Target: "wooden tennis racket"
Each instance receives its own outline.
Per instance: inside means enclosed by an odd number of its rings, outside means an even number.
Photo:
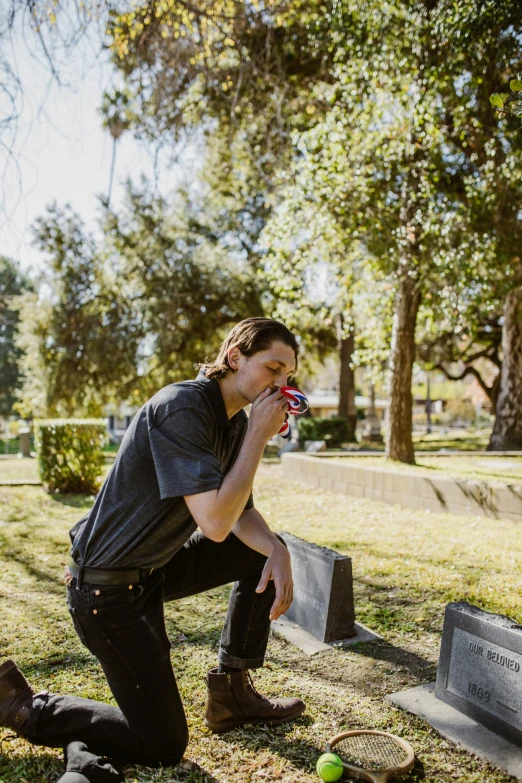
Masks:
[[[341,759],[344,767],[343,776],[347,778],[363,779],[372,783],[386,783],[390,778],[405,775],[414,765],[415,757],[414,752],[410,744],[401,738],[386,732],[367,730],[356,730],[341,733],[330,739],[326,744],[326,752],[336,753]]]

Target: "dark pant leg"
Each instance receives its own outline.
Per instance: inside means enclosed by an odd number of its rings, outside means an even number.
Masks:
[[[188,742],[186,719],[170,661],[170,644],[166,634],[163,615],[163,575],[157,572],[144,585],[100,587],[85,584],[77,591],[73,582],[69,591],[68,601],[75,626],[82,640],[101,664],[112,692],[118,704],[118,708],[93,701],[60,696],[38,697],[44,700],[39,717],[27,738],[43,745],[64,746],[75,739],[85,742],[91,751],[122,759],[154,766],[161,764],[176,764],[181,758]]]
[[[170,601],[196,594],[227,583],[234,582],[220,644],[219,662],[231,667],[244,669],[262,667],[270,628],[269,612],[275,597],[275,588],[271,580],[263,593],[255,593],[267,558],[241,542],[234,534],[230,534],[225,541],[218,543],[211,541],[198,530],[164,568],[165,578],[165,600]]]

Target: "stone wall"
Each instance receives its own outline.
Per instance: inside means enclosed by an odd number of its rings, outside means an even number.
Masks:
[[[445,477],[430,477],[392,468],[382,469],[372,466],[350,465],[347,457],[343,462],[299,453],[287,453],[282,455],[282,465],[289,478],[296,478],[326,490],[331,490],[357,497],[361,497],[416,509],[447,512],[462,515],[478,515],[512,520],[522,522],[522,484],[508,484],[500,482],[487,482]]]

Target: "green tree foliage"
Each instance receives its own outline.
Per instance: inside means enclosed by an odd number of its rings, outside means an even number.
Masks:
[[[102,126],[110,132],[113,143],[108,192],[105,206],[109,207],[111,197],[114,174],[116,155],[117,143],[122,134],[130,127],[133,117],[129,97],[126,93],[119,90],[115,90],[110,93],[104,92],[102,103],[99,111],[103,118]]]
[[[456,4],[445,3],[438,7],[434,22],[439,44],[432,54],[435,67],[444,68],[447,77],[441,85],[441,98],[444,108],[441,126],[455,153],[455,168],[460,179],[460,196],[467,203],[476,226],[490,235],[492,242],[490,263],[483,277],[487,284],[474,301],[479,321],[499,309],[503,309],[502,369],[495,424],[490,446],[496,449],[522,448],[522,394],[518,380],[522,372],[520,355],[522,296],[521,228],[520,207],[522,196],[522,143],[520,120],[517,114],[517,101],[522,70],[522,6],[513,0],[489,1],[477,4],[469,0],[461,0]],[[490,98],[495,93],[505,93],[502,111],[494,110]],[[492,103],[499,106],[498,96]]]
[[[279,287],[271,288],[272,278],[264,276],[264,262],[259,242],[260,234],[278,199],[278,175],[292,157],[291,133],[305,130],[316,123],[328,107],[318,87],[329,77],[329,63],[333,56],[327,45],[329,4],[290,2],[249,3],[215,0],[188,8],[180,2],[146,3],[131,12],[113,16],[109,29],[115,61],[125,77],[127,87],[142,103],[142,111],[137,113],[137,132],[179,140],[185,134],[197,131],[205,140],[205,161],[200,178],[205,199],[199,194],[198,213],[206,216],[198,228],[244,259],[258,272],[263,293],[262,302],[265,314],[284,317],[279,306]],[[314,350],[322,355],[337,345],[336,325],[324,306],[313,305],[299,308],[298,318],[294,313],[288,323],[299,333],[307,351]]]
[[[476,304],[470,302],[474,309],[470,314],[464,313],[457,324],[453,319],[441,320],[435,324],[430,316],[426,318],[422,329],[418,330],[417,341],[417,356],[427,369],[434,369],[442,371],[448,380],[459,381],[468,376],[473,376],[493,405],[497,403],[500,386],[502,328],[501,307],[497,313],[478,315],[475,309]]]
[[[48,263],[46,273],[41,282],[39,295],[28,296],[22,309],[23,323],[20,341],[26,352],[23,360],[24,384],[19,410],[23,415],[67,417],[80,414],[91,416],[100,415],[108,401],[128,396],[134,382],[138,348],[143,336],[143,330],[122,290],[121,281],[107,271],[102,254],[80,219],[70,207],[60,208],[54,204],[45,216],[37,220],[34,230],[36,245],[47,255]]]
[[[416,337],[426,345],[443,332],[461,335],[461,350],[499,308],[499,301],[519,281],[520,160],[514,151],[520,142],[511,118],[502,116],[500,128],[487,99],[501,72],[507,79],[520,64],[520,4],[494,3],[383,4],[340,2],[331,18],[336,56],[335,81],[325,87],[325,98],[333,108],[310,131],[294,135],[296,153],[294,166],[285,179],[284,205],[265,232],[271,240],[272,271],[282,278],[291,266],[297,279],[306,276],[314,249],[319,257],[339,259],[356,285],[348,294],[351,312],[384,294],[380,311],[386,315],[389,284],[393,285],[395,302],[391,357],[388,455],[412,462],[410,384]],[[388,329],[374,330],[374,319],[361,319],[361,339],[366,352]],[[325,252],[325,226],[336,226],[332,253]],[[367,287],[367,273],[361,274],[361,266],[369,268],[371,283]],[[310,246],[314,232],[320,243]],[[375,289],[383,278],[388,284]]]
[[[354,298],[353,283],[363,284],[368,277],[389,281],[381,290],[387,299],[392,285],[395,301],[390,364],[389,457],[413,462],[413,445],[411,441],[411,375],[415,352],[415,328],[423,296],[429,292],[433,306],[442,304],[446,289],[465,282],[460,270],[472,252],[483,257],[483,241],[473,233],[467,214],[455,194],[439,119],[438,78],[429,65],[429,50],[425,36],[427,13],[419,4],[360,4],[338,3],[332,19],[336,53],[335,82],[325,86],[324,99],[332,107],[312,129],[294,136],[296,152],[293,170],[286,175],[285,204],[266,233],[270,235],[274,274],[284,275],[285,265],[291,265],[298,276],[306,275],[310,257],[314,254],[333,262],[337,276],[353,282],[339,286],[342,296],[341,307],[353,309]],[[375,338],[368,332],[362,335],[370,345]]]
[[[110,265],[119,279],[125,281],[125,290],[145,337],[139,353],[139,369],[141,376],[141,387],[149,393],[168,383],[192,377],[197,370],[196,361],[202,361],[216,350],[232,325],[245,317],[262,314],[257,283],[249,267],[234,258],[214,237],[211,230],[202,230],[203,217],[194,211],[185,194],[180,194],[177,204],[168,208],[164,200],[153,197],[144,190],[129,188],[127,206],[120,215],[108,213],[105,226],[106,248]]]
[[[35,225],[36,244],[47,254],[48,270],[41,282],[39,295],[27,296],[22,309],[23,321],[20,342],[24,347],[24,382],[20,412],[34,416],[102,416],[106,405],[127,402],[139,404],[163,385],[197,375],[197,364],[215,351],[231,326],[246,316],[262,314],[255,276],[210,238],[189,228],[195,219],[183,194],[174,208],[168,208],[163,200],[151,196],[146,189],[129,189],[127,203],[119,215],[105,210],[101,241],[95,241],[72,209],[53,207]]]
[[[18,265],[13,261],[4,257],[0,257],[0,415],[8,416],[12,412],[12,408],[17,399],[17,391],[21,382],[20,363],[23,351],[16,342],[20,324],[19,308],[17,304],[17,297],[32,289],[32,283],[21,271]]]
[[[148,4],[113,18],[110,28],[113,50],[130,88],[139,84],[145,104],[142,125],[151,132],[179,132],[196,127],[230,141],[241,138],[251,168],[266,180],[265,191],[269,196],[270,222],[263,235],[270,247],[267,268],[275,311],[288,321],[306,313],[327,323],[335,312],[348,340],[359,304],[364,311],[364,282],[370,272],[385,300],[378,310],[387,314],[391,288],[395,300],[390,363],[389,457],[412,462],[410,385],[418,320],[462,324],[462,313],[472,308],[453,305],[461,299],[472,299],[476,279],[487,280],[481,291],[498,282],[490,272],[499,245],[494,229],[484,236],[484,217],[489,211],[483,176],[477,177],[473,156],[466,153],[467,137],[481,127],[491,130],[490,80],[479,76],[486,54],[488,73],[499,73],[503,55],[510,55],[508,68],[514,68],[512,43],[518,29],[514,2],[476,4],[469,0],[414,3],[343,0],[330,4],[269,3],[262,6],[219,0],[189,8],[175,1]],[[312,264],[329,270],[333,293],[324,297],[321,308],[311,294],[317,271],[309,271]],[[389,333],[389,326],[360,336],[365,352],[377,354],[375,335]]]
[[[128,281],[132,306],[152,337],[140,346],[140,366],[159,378],[163,370],[152,357],[166,357],[173,373],[180,371],[159,335],[184,327],[183,316],[173,325],[154,303],[155,279],[165,285],[168,263],[181,264],[185,244],[200,269],[224,268],[245,273],[244,262],[269,284],[259,299],[265,312],[277,313],[313,344],[315,327],[330,337],[336,329],[345,340],[353,339],[354,323],[358,341],[355,360],[380,366],[385,355],[390,354],[388,456],[411,463],[411,369],[419,346],[429,346],[446,361],[461,350],[465,359],[489,347],[480,330],[504,309],[504,389],[499,395],[497,443],[522,441],[514,423],[522,421],[522,392],[517,396],[518,350],[522,296],[522,267],[520,259],[520,123],[517,104],[520,90],[522,6],[514,0],[425,0],[421,2],[342,0],[325,4],[270,0],[264,4],[217,0],[187,6],[177,0],[153,0],[112,14],[108,30],[115,62],[126,79],[125,93],[142,106],[132,114],[136,133],[180,139],[194,133],[205,142],[205,163],[196,188],[185,198],[182,218],[153,200],[144,204],[148,224],[132,208],[124,218],[112,218],[110,247],[104,250]],[[139,260],[128,266],[134,248],[154,267],[148,246],[163,260],[162,250],[168,247],[169,262],[156,262],[157,274],[141,272]],[[188,301],[187,314],[194,319],[198,303],[186,281],[178,286]],[[223,313],[218,294],[211,313]]]
[[[214,134],[218,122],[218,131],[247,137],[249,147],[257,152],[256,165],[260,174],[269,174],[275,160],[287,146],[289,127],[307,126],[319,106],[313,99],[313,85],[323,80],[328,74],[327,62],[332,56],[316,42],[328,31],[327,6],[313,0],[305,5],[291,0],[245,3],[240,0],[211,0],[188,6],[178,0],[151,0],[128,11],[113,14],[108,29],[115,62],[124,74],[129,88],[143,105],[140,114],[141,128],[155,137],[160,133],[169,133],[178,138],[183,131],[203,128],[208,134]]]

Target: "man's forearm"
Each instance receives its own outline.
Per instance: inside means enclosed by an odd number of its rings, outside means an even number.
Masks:
[[[243,512],[251,492],[256,472],[266,444],[263,440],[251,432],[247,431],[237,459],[231,470],[226,474],[220,487],[217,491],[216,499],[213,505],[213,510],[216,521],[229,526],[227,535]]]
[[[283,546],[279,540],[271,530],[259,512],[254,507],[243,512],[233,527],[232,532],[245,544],[252,549],[268,557],[277,545]]]
[[[288,405],[286,398],[278,390],[272,393],[268,387],[252,404],[247,431],[236,461],[224,478],[219,488],[205,492],[184,496],[185,501],[195,521],[207,536],[216,542],[223,541],[228,535],[244,510],[254,481],[255,473],[267,442],[282,426]]]
[[[246,434],[237,459],[231,470],[226,474],[219,489],[214,490],[194,496],[186,496],[185,500],[193,517],[205,534],[214,541],[224,541],[243,512],[253,486],[254,477],[265,446],[265,441],[259,434],[249,429]]]

